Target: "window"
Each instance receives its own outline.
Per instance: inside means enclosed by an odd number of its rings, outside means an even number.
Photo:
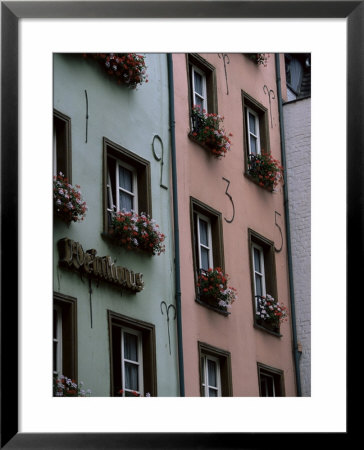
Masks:
[[[145,213],[151,215],[151,199],[150,176],[150,162],[116,144],[104,138],[104,228],[107,233],[110,228],[112,213],[123,210],[130,211],[132,210],[138,213]]]
[[[72,379],[77,379],[77,305],[77,301],[75,298],[63,295],[58,293],[54,293],[53,310],[53,374],[56,376],[64,375]]]
[[[226,351],[216,348],[202,342],[198,342],[198,348],[200,364],[200,395],[204,397],[209,397],[232,396],[231,360],[230,353]]]
[[[199,269],[208,270],[209,268],[213,268],[213,261],[212,240],[211,225],[211,221],[208,217],[203,215],[199,213],[196,213],[196,219],[197,223],[196,227],[197,229],[197,237],[198,255]]]
[[[152,396],[157,396],[156,381],[155,334],[154,325],[143,322],[123,316],[108,310],[111,356],[111,396],[144,396],[147,392]]]
[[[280,397],[284,395],[283,371],[269,367],[258,362],[258,371],[259,393],[260,397]]]
[[[277,287],[275,265],[275,256],[274,243],[249,228],[248,233],[251,266],[252,284],[252,288],[254,303],[254,316],[256,324],[263,326],[266,328],[270,328],[269,324],[257,318],[256,313],[259,302],[259,297],[265,296],[268,294],[277,299]]]
[[[196,276],[196,280],[201,270],[207,271],[210,268],[219,267],[224,268],[223,239],[221,213],[204,204],[198,200],[191,197],[190,199],[192,236],[193,250],[194,269]]]
[[[261,154],[263,152],[270,153],[269,138],[269,133],[267,117],[267,109],[243,91],[242,95],[243,109],[245,136],[245,141],[246,171],[249,175],[249,171],[254,167],[256,156]]]
[[[217,102],[216,87],[215,68],[198,54],[187,54],[187,61],[189,77],[190,103],[190,108],[195,105],[199,105],[201,109],[205,109],[208,113],[217,113]]]
[[[58,175],[61,171],[67,179],[71,182],[71,119],[58,111],[54,110],[53,119],[53,175]]]

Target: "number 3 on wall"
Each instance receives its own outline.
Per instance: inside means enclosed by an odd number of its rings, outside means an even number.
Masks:
[[[232,204],[233,210],[233,214],[231,219],[229,220],[224,217],[225,221],[228,223],[232,223],[232,222],[234,219],[235,213],[235,209],[234,204],[232,198],[232,197],[228,192],[228,191],[230,184],[230,180],[226,179],[227,178],[222,177],[223,180],[227,182],[227,185],[225,193],[228,197],[230,200]]]
[[[280,216],[282,215],[275,211],[275,224],[279,230],[281,238],[281,245],[279,249],[278,250],[275,246],[275,251],[278,252],[280,252],[282,250],[283,246],[283,236],[281,228],[277,222],[277,215]]]

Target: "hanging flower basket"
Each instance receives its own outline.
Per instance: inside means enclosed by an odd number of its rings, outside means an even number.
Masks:
[[[225,119],[221,116],[216,114],[207,114],[204,109],[201,111],[199,106],[194,106],[192,109],[192,130],[189,134],[192,140],[196,141],[210,152],[214,157],[219,158],[224,157],[230,148],[231,144],[230,138],[232,134],[227,135],[224,129],[219,124]]]
[[[81,221],[83,221],[87,210],[88,209],[85,201],[83,201],[79,185],[73,186],[69,184],[67,179],[60,171],[59,175],[54,177],[53,186],[53,204],[55,217],[58,217],[67,223]]]
[[[220,267],[213,268],[215,269],[210,268],[206,271],[201,270],[198,277],[197,286],[199,290],[199,296],[200,300],[210,305],[226,311],[227,308],[230,308],[232,303],[237,299],[236,290],[235,288],[227,286],[228,280],[228,275],[224,273]]]
[[[273,191],[283,177],[284,168],[280,165],[279,161],[274,159],[270,154],[264,152],[264,149],[261,154],[255,155],[249,155],[248,166],[248,172],[251,177],[261,186]]]
[[[250,59],[258,65],[262,65],[265,67],[267,67],[267,63],[269,56],[269,54],[263,53],[248,53],[247,55],[249,58]]]
[[[256,296],[256,317],[259,323],[263,326],[276,332],[279,331],[279,327],[281,323],[288,320],[288,314],[286,306],[282,303],[272,297],[272,296],[268,294],[265,296]]]
[[[159,231],[159,225],[156,224],[155,220],[150,218],[147,214],[141,213],[140,215],[132,211],[128,212],[123,210],[114,214],[111,222],[112,228],[110,233],[113,239],[120,245],[125,247],[130,250],[134,249],[143,251],[153,255],[159,255],[165,251],[165,246],[163,243],[165,239],[165,235]]]
[[[127,85],[130,89],[136,89],[138,85],[148,82],[146,71],[145,56],[134,53],[97,53],[89,55],[99,61],[101,65],[105,70],[107,74],[116,79],[119,84]],[[85,54],[85,58],[90,54]]]

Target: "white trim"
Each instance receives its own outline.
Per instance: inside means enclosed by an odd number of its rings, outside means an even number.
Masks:
[[[202,111],[203,109],[207,111],[207,107],[206,80],[206,74],[200,69],[195,66],[191,65],[191,70],[192,93],[193,106],[197,105],[196,100],[196,96],[200,99],[202,100]],[[195,72],[199,74],[202,78],[202,92],[197,92],[195,89],[195,81],[194,74]]]
[[[53,333],[53,343],[56,343],[56,370],[53,370],[53,374],[58,376],[62,375],[63,366],[62,347],[62,342],[63,338],[62,333],[62,308],[58,305],[53,305],[53,314],[55,311],[57,315],[56,330],[55,328],[56,334],[55,332],[56,337],[54,337],[54,330]],[[53,345],[53,352],[55,351]],[[54,359],[54,354],[53,357]]]
[[[121,327],[121,372],[123,396],[125,397],[125,391],[133,392],[133,390],[125,388],[125,363],[130,363],[136,365],[138,368],[138,382],[139,390],[135,391],[141,396],[143,396],[144,389],[143,382],[143,364],[142,341],[142,333],[132,329]],[[131,334],[137,336],[137,361],[127,360],[124,356],[124,333]]]
[[[263,248],[255,243],[252,243],[252,247],[251,249],[252,255],[253,271],[254,287],[254,291],[255,295],[259,295],[257,294],[256,281],[256,274],[261,277],[262,281],[262,296],[266,296],[266,283],[265,276],[264,257],[264,253]],[[254,253],[254,249],[258,250],[259,251],[259,255],[261,271],[256,270],[255,263]]]
[[[271,379],[272,385],[272,397],[274,397],[276,396],[275,387],[275,381],[274,376],[265,372],[263,374],[261,371],[260,376],[260,381],[261,383],[264,382],[266,394],[268,393],[267,385],[268,383],[268,379]],[[262,376],[266,378],[262,380]],[[265,395],[265,397],[268,397],[268,395]]]
[[[260,133],[259,121],[259,117],[257,113],[253,110],[248,107],[246,107],[246,118],[247,134],[248,142],[249,154],[253,154],[251,150],[251,136],[255,138],[256,139],[257,147],[256,145],[257,154],[261,154]],[[250,129],[249,118],[249,114],[253,116],[255,120],[255,123],[256,133],[253,133]]]
[[[197,238],[198,250],[199,262],[198,260],[199,265],[199,269],[207,270],[209,268],[213,268],[213,256],[212,237],[212,233],[211,220],[207,217],[199,213],[196,213],[197,223],[196,222],[197,228]],[[200,237],[200,220],[201,220],[207,223],[207,233],[208,245],[202,244]],[[209,267],[206,269],[202,267],[201,247],[208,250]]]
[[[220,363],[219,359],[209,355],[204,354],[202,355],[203,361],[203,372],[204,376],[202,382],[202,386],[204,389],[205,397],[209,397],[209,390],[212,389],[216,391],[217,393],[217,397],[221,397],[221,382]],[[209,379],[208,374],[208,362],[209,360],[215,363],[216,365],[216,379],[217,385],[215,386],[207,384]]]
[[[107,178],[108,176],[107,184],[108,200],[109,204],[107,210],[111,215],[114,211],[113,205],[116,209],[116,211],[120,211],[120,199],[119,192],[124,192],[132,197],[132,210],[138,212],[138,196],[137,173],[136,168],[118,159],[111,155],[108,155],[108,158],[112,158],[115,162],[115,187],[112,186],[110,174],[109,167],[107,167]],[[132,192],[120,186],[119,177],[119,167],[122,167],[128,170],[132,173]],[[115,199],[112,197],[115,195]]]

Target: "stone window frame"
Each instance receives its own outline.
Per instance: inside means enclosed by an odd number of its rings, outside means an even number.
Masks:
[[[77,336],[77,299],[73,297],[56,292],[53,292],[53,305],[57,307],[57,309],[61,311],[62,317],[61,322],[62,320],[62,374],[57,375],[63,375],[76,381],[78,377],[78,356],[77,349],[78,345]]]
[[[62,172],[66,179],[67,178],[69,183],[72,183],[72,151],[71,128],[71,118],[63,113],[53,108],[53,175],[55,176]]]
[[[138,197],[137,202],[138,208],[137,213],[145,213],[152,216],[152,204],[151,181],[151,168],[150,161],[147,160],[105,137],[103,139],[103,230],[106,235],[110,233],[108,199],[108,158],[112,157],[113,158],[120,162],[121,165],[132,167],[135,169],[137,181],[137,193]]]
[[[213,346],[204,342],[198,341],[199,374],[200,384],[200,396],[204,398],[203,385],[203,374],[202,365],[204,364],[203,360],[204,356],[209,356],[218,360],[219,362],[220,381],[221,395],[223,397],[232,397],[233,395],[232,375],[231,364],[231,354],[230,352]]]
[[[279,329],[272,328],[267,322],[257,319],[256,314],[256,295],[255,291],[254,268],[253,254],[252,253],[253,245],[256,245],[263,250],[264,258],[264,266],[265,294],[269,294],[276,299],[278,298],[275,253],[275,249],[274,242],[266,238],[252,229],[248,228],[248,240],[249,258],[251,278],[251,285],[254,327],[255,327],[276,335],[280,336]]]
[[[274,368],[263,363],[257,362],[258,381],[259,391],[259,396],[263,397],[262,396],[262,376],[266,376],[272,378],[273,388],[275,393],[274,397],[285,397],[284,376],[284,371],[280,369]]]
[[[143,385],[144,389],[143,394],[148,393],[153,397],[157,397],[157,376],[156,353],[156,338],[155,325],[108,310],[107,313],[109,334],[110,362],[110,396],[114,397],[122,386],[121,377],[121,362],[118,366],[115,361],[117,355],[121,355],[121,339],[119,340],[120,335],[122,329],[131,329],[141,334],[141,338],[143,351]]]

